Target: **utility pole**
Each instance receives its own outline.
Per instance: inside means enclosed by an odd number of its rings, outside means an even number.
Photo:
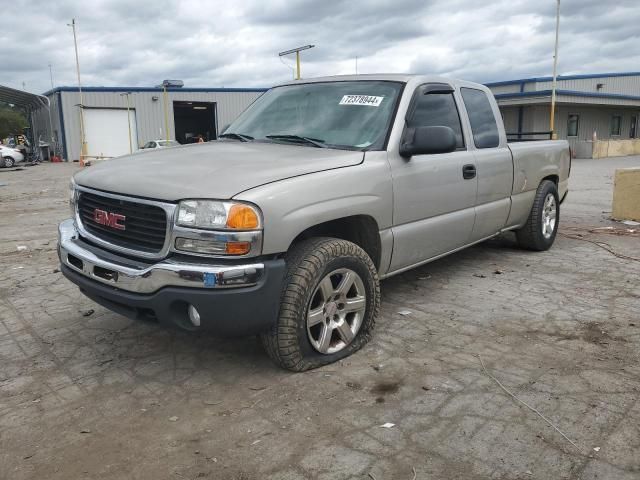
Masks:
[[[128,92],[120,94],[120,96],[124,96],[126,97],[127,109],[128,131],[129,140],[130,154],[134,153],[133,152],[132,147],[132,134],[130,118],[130,96],[131,92]]]
[[[550,119],[549,126],[550,124],[551,138],[554,139],[558,138],[555,132],[555,111],[556,97],[557,75],[558,46],[559,40],[560,5],[560,0],[557,0],[556,17],[555,43],[554,52],[552,89],[551,104]]]
[[[80,160],[83,164],[83,160],[86,153],[85,132],[84,123],[84,117],[83,113],[84,103],[82,88],[81,84],[80,67],[79,61],[77,39],[75,18],[73,18],[72,23],[67,25],[72,27],[74,42],[76,65],[77,74],[78,86],[80,101],[79,107],[80,109],[80,123],[81,143]]]
[[[170,141],[169,124],[169,104],[168,93],[167,88],[181,88],[184,86],[184,82],[181,80],[163,80],[163,82],[156,88],[161,87],[163,90],[163,101],[164,107],[165,125],[166,139],[168,143]]]
[[[299,80],[301,78],[300,61],[300,51],[310,49],[315,47],[315,45],[304,45],[306,46],[299,47],[289,50],[281,52],[278,55],[281,57],[294,53],[296,54],[296,80]]]
[[[163,103],[164,107],[165,125],[165,129],[166,139],[168,143],[170,140],[169,131],[169,127],[168,104],[168,98],[167,87],[164,83],[163,86]]]
[[[52,89],[54,89],[54,83],[52,71],[52,65],[50,62],[48,65],[50,74],[51,88]]]

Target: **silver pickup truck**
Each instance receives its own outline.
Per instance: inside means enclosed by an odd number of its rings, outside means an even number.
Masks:
[[[270,357],[283,368],[300,371],[339,360],[361,348],[371,337],[380,304],[380,279],[405,271],[513,229],[522,248],[543,251],[552,246],[558,227],[560,204],[567,193],[571,158],[566,141],[542,141],[508,144],[500,113],[491,92],[483,85],[438,77],[403,75],[363,75],[311,79],[276,86],[260,97],[214,142],[169,149],[107,161],[77,173],[70,185],[71,218],[59,225],[59,253],[62,271],[89,298],[118,313],[196,331],[208,330],[222,335],[259,335]]]

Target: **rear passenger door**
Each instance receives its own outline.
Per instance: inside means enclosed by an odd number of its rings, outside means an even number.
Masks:
[[[407,113],[405,130],[421,126],[447,126],[453,130],[457,139],[457,149],[451,153],[415,155],[410,158],[402,158],[396,153],[390,153],[389,158],[392,171],[394,199],[394,245],[390,272],[411,266],[463,246],[468,242],[473,228],[477,183],[475,177],[464,179],[463,166],[472,167],[475,161],[473,153],[467,150],[458,105],[460,101],[453,88],[445,84],[427,84],[417,88]]]
[[[495,102],[491,102],[486,92],[477,88],[461,87],[460,92],[470,125],[472,136],[469,143],[475,159],[477,174],[478,189],[476,203],[476,216],[471,241],[477,241],[495,234],[501,230],[506,224],[511,205],[511,194],[513,182],[513,166],[511,153],[506,144],[506,135],[499,133],[504,131],[499,110]]]

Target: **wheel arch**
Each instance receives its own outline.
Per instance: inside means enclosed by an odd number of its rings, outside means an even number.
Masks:
[[[342,217],[320,223],[306,228],[297,235],[291,242],[289,249],[294,245],[305,239],[324,236],[350,241],[361,247],[369,256],[379,271],[382,253],[382,248],[378,223],[371,215],[354,215]]]

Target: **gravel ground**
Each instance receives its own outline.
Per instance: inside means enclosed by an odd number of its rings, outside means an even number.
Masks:
[[[0,478],[23,479],[129,478],[134,479],[438,479],[639,479],[640,471],[640,262],[612,254],[640,257],[640,235],[612,235],[593,228],[630,228],[608,220],[614,168],[640,165],[639,156],[614,159],[574,161],[569,197],[562,209],[561,234],[550,252],[535,253],[518,250],[511,233],[382,282],[383,304],[375,339],[362,351],[341,363],[297,375],[274,368],[254,338],[227,340],[162,329],[152,324],[133,322],[93,304],[59,273],[55,248],[56,223],[68,216],[66,197],[68,179],[78,165],[57,163],[0,172]],[[503,390],[495,380],[554,424],[567,438]]]

